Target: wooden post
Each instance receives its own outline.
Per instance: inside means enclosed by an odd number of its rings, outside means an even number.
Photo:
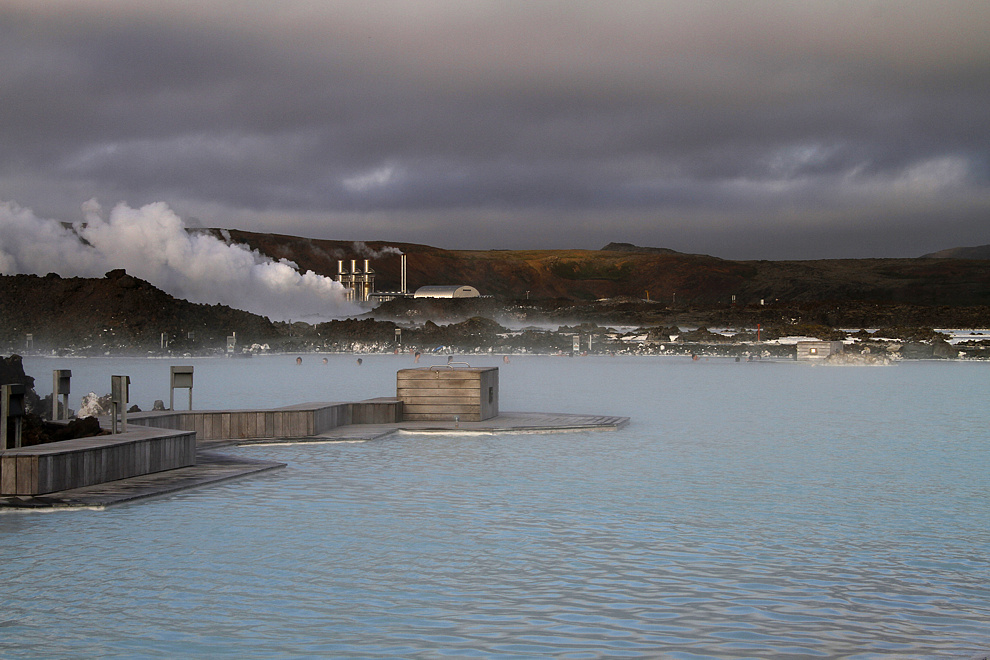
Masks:
[[[129,376],[123,375],[113,375],[111,378],[111,432],[114,434],[118,433],[118,414],[120,418],[119,432],[126,432],[127,422],[126,418],[127,414],[127,405],[129,401],[129,387],[130,381]]]
[[[53,420],[69,420],[68,396],[70,392],[70,388],[71,370],[53,370],[52,419]],[[63,407],[63,411],[61,415],[57,412],[61,397],[64,397]]]
[[[174,389],[188,388],[189,392],[189,405],[188,409],[192,411],[193,366],[172,366],[170,369],[170,404],[169,409],[174,411]]]
[[[2,409],[0,413],[0,448],[8,449],[9,420],[13,420],[14,436],[13,448],[19,448],[21,444],[21,419],[25,413],[24,404],[24,396],[27,388],[22,384],[5,384],[0,387],[0,405]]]

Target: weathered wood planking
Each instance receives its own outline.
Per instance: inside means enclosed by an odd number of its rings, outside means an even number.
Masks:
[[[378,398],[359,402],[321,403],[302,404],[273,410],[215,411],[177,411],[134,413],[129,416],[129,422],[143,426],[194,431],[200,441],[270,438],[309,437],[337,427],[357,423],[375,424],[401,421],[401,401],[394,398]]]
[[[403,404],[402,419],[413,421],[482,421],[498,415],[498,368],[456,368],[430,367],[428,368],[405,369],[397,372],[396,396]]]
[[[436,381],[441,380],[445,382],[452,383],[459,381],[476,381],[480,372],[493,369],[497,371],[497,367],[487,368],[455,368],[427,367],[425,368],[415,368],[399,370],[397,374],[397,381]]]
[[[460,381],[468,385],[472,385],[475,387],[448,388],[431,384],[420,387],[397,387],[397,393],[400,399],[402,395],[417,396],[422,396],[475,397],[477,392],[477,384],[469,381]]]
[[[36,495],[82,487],[135,476],[195,465],[196,459],[196,437],[192,431],[158,430],[135,427],[122,434],[90,437],[22,448],[0,452],[0,495]]]
[[[843,352],[844,346],[841,341],[799,341],[796,345],[796,360],[823,360],[835,354],[839,354]]]
[[[138,413],[130,415],[131,427],[127,433],[66,441],[0,453],[0,495],[35,495],[81,487],[195,464],[196,440],[279,438],[306,438],[344,425],[396,423],[401,420],[402,402],[394,398],[379,398],[360,402],[302,404],[268,411],[177,411]]]

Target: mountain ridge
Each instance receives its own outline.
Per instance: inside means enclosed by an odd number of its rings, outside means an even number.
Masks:
[[[376,290],[398,290],[401,284],[399,251],[407,254],[408,284],[411,291],[423,285],[469,284],[485,294],[508,299],[531,298],[556,298],[578,301],[625,297],[707,305],[732,303],[749,304],[779,300],[791,302],[837,301],[868,301],[957,306],[990,304],[990,261],[937,258],[845,259],[769,261],[763,260],[736,261],[660,248],[647,248],[619,243],[606,244],[620,249],[584,250],[450,250],[420,244],[379,241],[355,242],[227,230],[231,240],[275,258],[288,258],[303,269],[334,278],[338,260],[369,258],[377,276]]]
[[[921,258],[941,258],[964,259],[990,259],[990,244],[978,246],[960,247],[950,248],[923,255]]]

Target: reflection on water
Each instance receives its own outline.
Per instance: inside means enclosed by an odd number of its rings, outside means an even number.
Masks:
[[[989,364],[904,364],[886,368],[836,368],[671,359],[519,358],[500,365],[503,409],[630,415],[630,427],[615,433],[485,436],[399,436],[371,443],[246,447],[231,451],[288,462],[287,470],[104,511],[0,515],[5,552],[0,641],[2,657],[574,657],[970,657],[990,647],[990,532],[986,382]],[[294,355],[241,361],[196,360],[196,395],[208,406],[246,407],[271,384],[287,402],[388,395],[406,356],[367,356],[360,369],[349,356],[295,366]],[[133,381],[167,379],[168,362],[88,363],[130,368]],[[52,368],[70,368],[83,379],[90,366],[34,359],[27,366],[41,385]]]

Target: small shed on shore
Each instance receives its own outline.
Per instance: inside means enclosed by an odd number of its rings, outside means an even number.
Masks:
[[[796,360],[822,360],[827,358],[832,355],[843,353],[843,343],[840,341],[799,341],[796,345]]]

